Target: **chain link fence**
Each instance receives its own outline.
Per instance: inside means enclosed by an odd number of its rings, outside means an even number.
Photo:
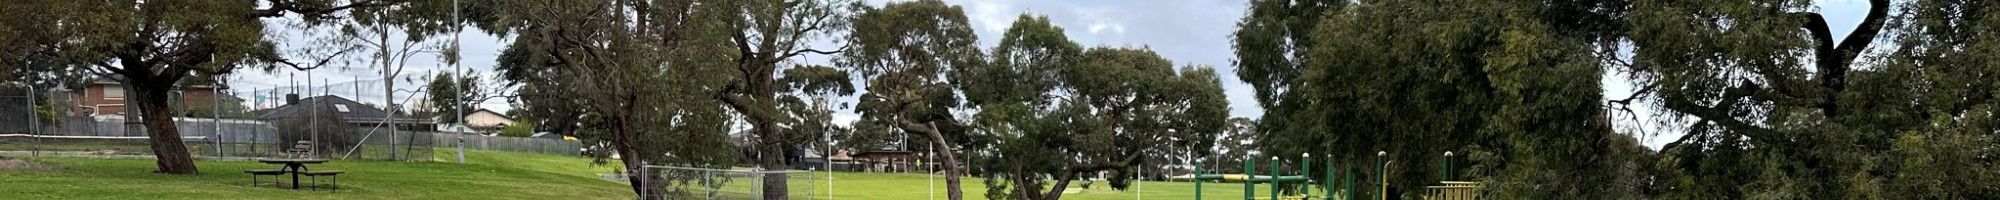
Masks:
[[[648,165],[639,174],[647,174],[654,180],[649,183],[632,183],[649,185],[641,195],[658,195],[660,199],[680,199],[703,200],[730,199],[763,199],[766,179],[784,175],[789,199],[828,199],[825,192],[827,185],[821,179],[823,175],[806,171],[793,170],[765,171],[750,169],[724,169],[681,167]],[[654,199],[644,197],[640,199]]]
[[[584,147],[580,142],[548,138],[503,137],[495,136],[486,136],[467,133],[464,137],[464,144],[467,150],[483,150],[539,153],[561,155],[582,155]],[[445,133],[435,133],[431,136],[442,141],[452,141],[460,136],[446,131]]]
[[[428,131],[430,124],[399,124],[400,130],[393,132],[381,123],[368,123],[367,119],[339,119],[335,113],[302,118],[276,118],[258,119],[259,111],[249,109],[249,104],[243,100],[208,92],[223,92],[218,90],[201,91],[189,90],[184,93],[176,93],[168,106],[174,113],[174,122],[190,154],[197,157],[235,159],[290,157],[422,161],[436,160],[434,151],[454,149],[458,135]],[[23,86],[0,85],[0,156],[92,155],[101,156],[149,157],[154,154],[143,123],[127,121],[125,108],[123,99],[103,96],[117,93],[109,89],[53,90],[36,90]],[[516,138],[469,135],[464,137],[467,149],[577,155],[581,146],[578,142],[541,138]]]

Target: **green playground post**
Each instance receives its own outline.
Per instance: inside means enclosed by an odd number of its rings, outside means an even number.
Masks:
[[[1323,172],[1324,175],[1322,181],[1325,198],[1322,199],[1330,199],[1337,193],[1334,193],[1334,185],[1335,179],[1334,173],[1333,160],[1330,155],[1326,162],[1324,171]]]
[[[1386,192],[1387,184],[1387,168],[1388,164],[1386,160],[1386,151],[1379,151],[1378,154],[1378,164],[1379,164],[1377,169],[1379,172],[1375,178],[1378,179],[1379,194],[1375,194],[1380,197],[1381,200],[1386,200],[1388,195],[1390,195]]]
[[[1299,192],[1302,196],[1310,198],[1310,186],[1312,186],[1310,176],[1310,153],[1302,153],[1301,162],[1302,177],[1307,177],[1305,181],[1298,184]]]
[[[1358,196],[1355,186],[1355,177],[1354,168],[1350,166],[1354,163],[1344,163],[1342,169],[1345,179],[1343,185],[1346,198],[1344,199],[1350,200],[1354,199]]]
[[[1278,181],[1279,175],[1282,173],[1279,171],[1281,164],[1278,156],[1271,156],[1270,170],[1271,170],[1269,182],[1272,186],[1271,187],[1271,200],[1278,200],[1280,191],[1280,185]],[[1253,179],[1255,177],[1249,177]]]
[[[1451,156],[1453,156],[1453,152],[1447,151],[1444,155],[1442,162],[1443,170],[1441,175],[1442,179],[1447,181],[1452,180],[1451,167]]]
[[[1244,159],[1244,171],[1246,178],[1244,182],[1244,200],[1255,200],[1254,189],[1254,185],[1251,180],[1254,179],[1254,170],[1256,169],[1254,163],[1255,160],[1254,157]]]

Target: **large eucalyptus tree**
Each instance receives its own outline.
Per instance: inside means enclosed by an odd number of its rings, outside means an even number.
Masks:
[[[961,123],[952,117],[949,109],[957,105],[956,94],[946,78],[946,73],[952,70],[980,65],[984,55],[977,49],[976,38],[962,8],[934,0],[893,2],[879,8],[863,8],[854,19],[848,40],[851,48],[837,60],[841,65],[860,74],[866,81],[867,93],[862,95],[861,104],[857,109],[870,121],[892,124],[904,133],[928,139],[929,148],[940,161],[936,161],[946,176],[947,198],[962,199],[958,154],[961,149],[954,148],[947,135],[961,136],[963,128],[944,128]]]
[[[196,74],[223,75],[248,67],[270,70],[282,67],[300,67],[279,55],[275,37],[267,37],[266,20],[293,18],[305,26],[321,26],[344,17],[347,10],[404,4],[408,0],[279,0],[217,1],[107,1],[30,0],[9,2],[7,7],[19,12],[8,12],[9,20],[0,20],[0,26],[20,37],[6,39],[19,45],[8,48],[12,55],[34,55],[28,57],[47,58],[34,60],[66,67],[52,70],[89,71],[97,76],[119,78],[134,93],[136,112],[131,114],[142,116],[159,173],[192,174],[198,171],[171,116],[173,111],[169,106],[171,93],[183,79]]]

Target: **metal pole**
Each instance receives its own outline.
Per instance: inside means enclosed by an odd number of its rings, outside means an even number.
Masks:
[[[1387,170],[1388,164],[1386,158],[1386,151],[1379,151],[1378,154],[1378,163],[1380,164],[1378,167],[1378,171],[1380,171],[1377,176],[1379,183],[1380,193],[1377,195],[1381,198],[1378,199],[1386,200],[1389,195],[1386,191],[1387,185]]]
[[[1329,154],[1323,154],[1328,156],[1323,173],[1324,174],[1322,184],[1322,188],[1324,191],[1325,199],[1330,199],[1336,194],[1334,191],[1334,184],[1335,180],[1333,162],[1333,157]]]
[[[1343,188],[1345,199],[1356,199],[1358,191],[1356,191],[1355,186],[1355,170],[1351,165],[1355,163],[1343,163],[1342,170],[1344,175]]]
[[[1281,172],[1280,173],[1281,160],[1279,160],[1279,157],[1275,155],[1271,157],[1270,168],[1271,172],[1269,176],[1270,178],[1268,183],[1271,184],[1271,193],[1270,195],[1272,200],[1276,200],[1279,199],[1281,185],[1279,181],[1280,176]]]
[[[214,146],[217,158],[224,157],[221,144],[221,121],[220,110],[221,104],[220,97],[221,93],[219,89],[222,84],[222,77],[219,75],[213,75],[214,79],[211,84],[211,95],[210,93],[212,116],[211,114],[212,126],[213,146]]]
[[[40,118],[37,99],[35,95],[37,92],[34,86],[31,82],[24,82],[28,90],[27,94],[27,98],[29,113],[27,111],[29,124],[29,135],[33,140],[30,150],[32,158],[39,156],[39,145],[40,141],[39,132],[39,122]]]
[[[930,200],[935,200],[935,175],[930,172],[935,169],[929,165],[924,165],[926,171],[924,171],[927,175],[927,189]],[[930,152],[925,155],[924,160],[933,162],[934,164],[935,161],[932,156],[934,156],[935,152],[935,144],[931,144],[934,146],[930,148]],[[922,161],[918,161],[920,165],[923,164]]]
[[[1250,158],[1244,158],[1244,165],[1243,169],[1245,176],[1243,189],[1244,191],[1244,200],[1255,200],[1255,195],[1254,182],[1255,178],[1254,173],[1255,169],[1255,161],[1254,156]]]
[[[316,100],[312,102],[304,102],[303,99],[301,103],[305,103],[310,109],[309,120],[308,124],[309,126],[310,139],[314,144],[307,150],[310,155],[317,158],[317,150],[321,144],[318,140],[318,126],[319,122],[317,117],[319,105]],[[312,80],[313,78],[311,69],[306,70],[308,76],[306,80],[309,88],[312,84],[311,78]],[[307,89],[304,91],[309,94],[313,90]],[[313,97],[305,97],[305,99],[309,99]],[[296,85],[294,90],[297,90]]]
[[[1443,170],[1441,177],[1445,180],[1452,180],[1451,165],[1451,156],[1453,156],[1453,152],[1447,151],[1444,155],[1442,162]]]
[[[1311,162],[1309,153],[1302,153],[1301,162],[1300,161],[1302,174],[1301,175],[1305,180],[1298,184],[1299,188],[1298,193],[1305,197],[1310,197],[1310,187],[1312,186],[1310,176]]]
[[[454,108],[457,121],[459,121],[459,125],[456,131],[457,139],[457,157],[459,164],[464,164],[465,160],[464,141],[464,129],[467,124],[465,118],[463,111],[463,105]],[[453,37],[454,50],[452,53],[454,54],[453,58],[460,58],[459,47],[461,44],[459,38],[462,31],[462,24],[458,24],[460,8],[458,4],[459,0],[453,0],[453,19],[455,26]],[[459,100],[462,88],[458,87],[454,87],[454,93],[453,98],[455,102],[463,102]],[[462,70],[458,61],[454,60],[452,63],[455,72]],[[447,80],[453,82],[457,82],[457,80]]]

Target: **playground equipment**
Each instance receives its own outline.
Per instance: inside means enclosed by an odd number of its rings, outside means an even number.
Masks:
[[[1334,199],[1335,190],[1331,181],[1323,181],[1321,189],[1325,192],[1319,196],[1314,196],[1311,192],[1312,180],[1308,176],[1311,170],[1310,154],[1302,154],[1300,158],[1300,170],[1303,175],[1281,175],[1279,157],[1273,156],[1270,160],[1269,175],[1260,176],[1256,174],[1256,159],[1244,159],[1245,174],[1199,174],[1201,170],[1199,162],[1195,164],[1196,175],[1193,177],[1195,189],[1195,199],[1200,200],[1202,196],[1202,182],[1219,180],[1224,181],[1241,181],[1244,185],[1244,200],[1293,200]],[[1265,183],[1270,184],[1270,196],[1261,198],[1256,195],[1256,184]],[[1327,174],[1324,180],[1334,180],[1331,172]],[[1329,172],[1333,169],[1330,160],[1326,167]],[[1352,177],[1350,173],[1347,185],[1351,187]],[[1290,195],[1282,194],[1287,191],[1292,191]],[[1352,191],[1350,188],[1340,191]]]
[[[1334,183],[1335,178],[1331,160],[1327,160],[1324,176],[1320,184],[1323,193],[1317,196],[1311,193],[1313,180],[1309,177],[1311,170],[1310,154],[1302,154],[1299,160],[1301,175],[1281,175],[1279,158],[1275,156],[1270,158],[1269,175],[1260,176],[1256,174],[1256,159],[1244,159],[1245,174],[1200,174],[1202,165],[1196,160],[1193,179],[1196,200],[1202,199],[1202,183],[1206,181],[1241,181],[1244,185],[1244,200],[1331,200],[1335,199],[1348,200],[1356,199],[1354,176],[1350,168],[1343,173],[1344,177],[1341,189],[1336,190]],[[1424,188],[1423,199],[1477,199],[1481,187],[1475,182],[1453,181],[1440,181],[1441,186],[1429,186]],[[1439,177],[1445,180],[1452,180],[1451,165],[1452,152],[1445,152]],[[1393,162],[1387,160],[1387,151],[1377,153],[1376,166],[1377,174],[1387,174],[1387,170]],[[1270,183],[1269,197],[1257,197],[1255,186],[1261,183]],[[1387,194],[1387,178],[1375,177],[1377,187],[1376,195]],[[1366,199],[1389,199],[1386,195]],[[1291,190],[1291,194],[1283,193]]]

